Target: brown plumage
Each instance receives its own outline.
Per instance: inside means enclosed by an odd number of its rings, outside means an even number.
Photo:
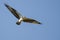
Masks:
[[[18,25],[20,25],[22,21],[25,22],[37,24],[41,24],[41,23],[35,20],[30,18],[24,17],[18,12],[13,8],[10,6],[6,4],[5,5],[9,10],[18,20],[16,23]]]

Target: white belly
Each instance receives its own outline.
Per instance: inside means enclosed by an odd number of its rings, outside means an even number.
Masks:
[[[17,21],[21,22],[23,19],[24,18],[21,18]]]

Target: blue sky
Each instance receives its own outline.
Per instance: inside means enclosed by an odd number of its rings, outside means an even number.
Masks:
[[[60,0],[8,0],[10,1],[6,0],[0,0],[0,40],[60,40],[60,28],[59,30],[60,26]],[[43,25],[39,25],[27,23],[22,22],[22,24],[20,25],[16,25],[17,20],[11,13],[4,5],[4,3],[8,4],[9,5],[15,9],[19,12],[24,16],[26,16],[26,17],[35,19],[41,22],[42,24]]]

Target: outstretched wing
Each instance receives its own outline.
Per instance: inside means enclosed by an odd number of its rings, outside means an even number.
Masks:
[[[24,17],[23,20],[23,22],[25,22],[37,24],[41,24],[41,23],[33,19],[28,18]]]
[[[6,4],[5,5],[9,10],[16,18],[20,19],[21,14],[20,14],[13,8]]]

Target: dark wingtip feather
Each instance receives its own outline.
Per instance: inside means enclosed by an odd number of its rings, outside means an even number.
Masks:
[[[38,24],[43,24],[39,22],[38,22]]]
[[[42,23],[35,20],[36,23],[38,24],[42,24]]]
[[[4,3],[5,6],[8,7],[8,5]]]

